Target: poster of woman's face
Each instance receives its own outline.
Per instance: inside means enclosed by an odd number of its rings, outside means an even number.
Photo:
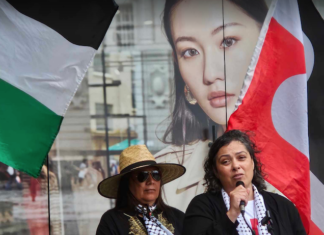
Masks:
[[[216,126],[218,135],[224,132],[228,119],[233,112],[249,65],[265,18],[269,7],[264,0],[247,0],[243,1],[227,0],[206,0],[198,1],[192,0],[186,1],[166,0],[162,15],[162,23],[165,34],[172,50],[173,66],[173,94],[172,98],[173,104],[170,122],[161,140],[165,143],[177,145],[188,144],[200,140],[212,139],[211,127]]]
[[[217,1],[203,0],[201,1],[180,1],[173,6],[171,14],[169,14],[169,23],[172,39],[174,59],[179,69],[181,77],[202,110],[212,121],[220,125],[226,125],[226,109],[228,118],[233,111],[242,86],[245,75],[254,51],[262,25],[259,19],[256,19],[243,8],[245,3],[241,1],[240,6],[231,1]]]
[[[162,140],[171,145],[155,154],[158,162],[170,162],[183,164],[187,169],[187,173],[179,179],[165,186],[165,197],[169,204],[184,210],[192,198],[205,190],[203,183],[204,172],[203,167],[204,160],[208,152],[208,143],[214,138],[222,134],[226,129],[226,124],[230,116],[234,112],[236,103],[240,94],[246,74],[252,58],[268,8],[267,2],[261,0],[166,0],[163,15],[163,24],[165,32],[172,50],[174,70],[174,104],[169,125]],[[212,126],[216,131],[212,134]]]

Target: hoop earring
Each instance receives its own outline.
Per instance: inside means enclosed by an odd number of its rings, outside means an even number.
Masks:
[[[191,105],[195,105],[197,102],[197,101],[193,96],[190,91],[188,86],[186,85],[185,84],[184,91],[185,97],[189,104],[190,103]]]

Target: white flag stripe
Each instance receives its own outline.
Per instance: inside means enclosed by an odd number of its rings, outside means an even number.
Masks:
[[[297,0],[279,0],[277,3],[276,9],[274,13],[274,17],[281,26],[282,26],[298,39],[302,44],[303,42],[303,34],[301,28],[301,24]]]
[[[71,43],[58,33],[52,29],[41,23],[22,14],[5,1],[0,1],[0,65],[0,78],[21,90],[30,95],[47,107],[58,115],[63,117],[69,105],[90,64],[91,60],[97,51],[91,47],[79,46]]]
[[[311,42],[305,33],[303,33],[303,41],[304,47],[305,59],[306,67],[307,79],[308,81],[312,73],[314,66],[315,59],[315,55],[313,46]]]
[[[308,128],[307,103],[307,95],[306,74],[300,74],[288,78],[280,85],[275,94],[272,102],[271,109],[272,120],[275,128],[279,135],[302,153],[309,158]]]
[[[311,192],[311,218],[314,223],[324,232],[324,186],[312,172],[310,172]]]

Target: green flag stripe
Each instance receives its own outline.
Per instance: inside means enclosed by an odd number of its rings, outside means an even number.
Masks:
[[[0,78],[0,161],[15,168],[15,169],[23,171],[35,177],[39,175],[42,166],[38,163],[44,162],[45,158],[53,143],[58,133],[63,117],[58,115],[29,95],[6,82]]]

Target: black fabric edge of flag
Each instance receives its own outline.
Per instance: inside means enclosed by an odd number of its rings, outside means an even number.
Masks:
[[[315,60],[312,73],[307,83],[308,95],[308,127],[309,143],[310,165],[310,170],[324,185],[324,172],[322,169],[324,166],[324,160],[323,156],[324,148],[324,106],[323,108],[324,100],[324,66],[323,68],[324,60],[324,20],[311,0],[298,0],[300,14],[303,32],[304,32],[311,42],[314,49]]]
[[[99,47],[118,9],[118,6],[114,0],[89,0],[77,1],[55,0],[38,1],[34,0],[25,1],[17,0],[7,0],[16,10],[25,15],[44,24],[57,32],[70,42],[76,45],[93,47],[96,51]]]

